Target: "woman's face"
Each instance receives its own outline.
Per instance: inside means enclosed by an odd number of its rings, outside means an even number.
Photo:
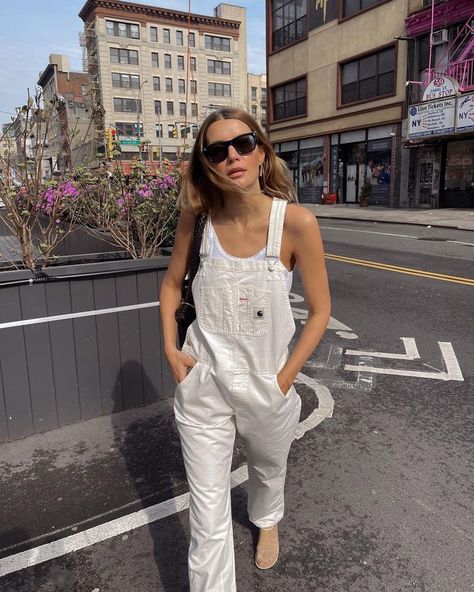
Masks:
[[[263,148],[259,145],[251,152],[247,154],[239,154],[233,145],[228,146],[227,158],[218,163],[209,163],[211,167],[221,174],[225,176],[244,189],[251,190],[260,191],[259,178],[259,167],[263,162],[265,158]],[[243,134],[250,133],[252,130],[242,121],[235,119],[226,119],[224,120],[219,120],[210,125],[207,131],[206,140],[206,146],[214,143],[231,140]]]

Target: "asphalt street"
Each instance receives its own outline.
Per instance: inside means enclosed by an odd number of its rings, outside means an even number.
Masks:
[[[452,229],[321,219],[333,305],[331,324],[315,354],[306,365],[297,386],[303,400],[302,422],[333,398],[334,417],[306,424],[307,432],[294,442],[289,461],[285,517],[281,524],[281,560],[270,572],[259,572],[252,564],[256,534],[246,516],[245,451],[237,439],[233,465],[236,486],[232,491],[238,592],[403,592],[469,592],[474,589],[473,546],[473,430],[474,367],[472,325],[474,314],[474,233]],[[183,592],[187,590],[186,557],[188,536],[185,479],[170,399],[148,407],[100,418],[0,447],[1,490],[0,592]],[[306,307],[300,279],[296,274],[291,297],[298,334],[304,325]]]

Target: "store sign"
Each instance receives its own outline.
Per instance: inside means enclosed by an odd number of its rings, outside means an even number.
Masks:
[[[458,98],[457,112],[456,123],[456,132],[465,132],[474,130],[474,93],[469,95],[464,95]]]
[[[425,89],[422,98],[423,101],[428,101],[445,97],[454,96],[458,94],[459,88],[458,82],[454,79],[446,76],[447,77],[438,77],[431,81]]]
[[[409,109],[409,128],[408,137],[412,138],[452,133],[455,128],[455,112],[456,100],[453,98],[433,102],[411,105]]]

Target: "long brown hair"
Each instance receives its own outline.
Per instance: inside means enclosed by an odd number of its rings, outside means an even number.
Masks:
[[[297,201],[296,191],[290,179],[287,165],[282,159],[276,156],[272,146],[263,132],[257,121],[246,112],[240,109],[228,107],[224,107],[213,112],[205,119],[198,132],[191,154],[180,195],[180,202],[182,206],[190,206],[196,213],[201,212],[217,213],[224,205],[223,195],[227,194],[239,196],[246,195],[247,190],[238,186],[226,177],[220,174],[212,167],[203,153],[203,149],[206,145],[206,133],[211,124],[219,120],[232,119],[240,120],[248,126],[251,130],[256,132],[259,144],[263,149],[265,156],[262,173],[259,178],[261,192],[271,197],[276,197],[290,201]]]

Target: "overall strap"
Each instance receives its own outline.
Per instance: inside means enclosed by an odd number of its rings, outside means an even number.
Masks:
[[[273,201],[271,210],[266,251],[266,259],[273,262],[273,265],[279,260],[281,247],[285,212],[286,211],[287,201],[282,199],[274,198]]]

